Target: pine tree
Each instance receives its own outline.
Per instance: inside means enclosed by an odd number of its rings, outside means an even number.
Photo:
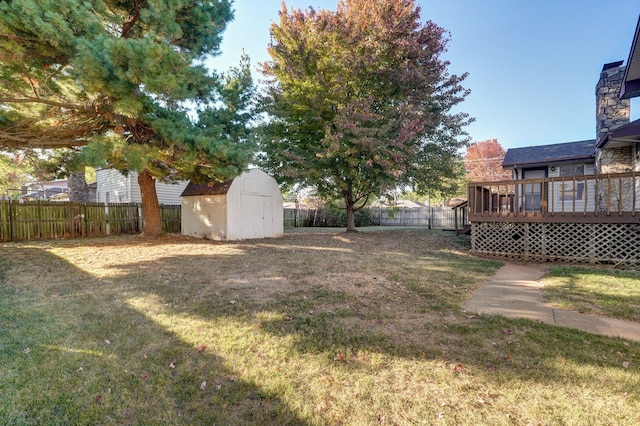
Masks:
[[[155,192],[155,180],[192,179],[199,182],[227,179],[241,173],[252,153],[247,138],[248,117],[244,111],[249,105],[253,87],[250,77],[248,59],[226,76],[210,72],[203,64],[207,57],[217,54],[225,26],[233,17],[230,0],[197,2],[192,0],[157,1],[153,0],[14,0],[0,2],[0,124],[0,146],[21,148],[34,147],[58,148],[83,146],[80,161],[112,167],[124,172],[138,171],[145,217],[144,234],[152,237],[161,233],[160,213]],[[189,108],[196,108],[202,117],[199,121],[189,119]]]

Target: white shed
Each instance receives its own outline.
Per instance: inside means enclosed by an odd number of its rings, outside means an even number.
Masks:
[[[225,241],[262,238],[277,238],[283,236],[283,197],[275,179],[259,169],[251,169],[243,172],[240,176],[228,181],[211,185],[197,185],[190,182],[182,194],[182,234],[202,238]]]
[[[115,203],[141,203],[141,194],[137,179],[138,175],[137,172],[133,171],[125,175],[114,169],[100,169],[96,171],[97,190],[96,193],[96,201],[102,203],[106,202]],[[156,181],[156,191],[159,204],[172,205],[181,205],[180,195],[184,190],[189,181],[180,181],[173,183],[167,183]]]

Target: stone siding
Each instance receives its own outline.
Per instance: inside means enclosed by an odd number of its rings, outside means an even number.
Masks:
[[[600,211],[614,212],[621,211],[631,211],[634,207],[634,191],[633,187],[635,180],[626,180],[620,181],[612,180],[608,186],[603,184],[599,186],[599,205]],[[634,149],[630,146],[621,146],[623,147],[609,148],[598,151],[596,155],[596,162],[598,171],[603,174],[628,172],[632,171],[634,162]]]
[[[600,150],[596,153],[596,162],[598,173],[619,173],[632,171],[634,160],[633,150],[631,146],[628,145],[619,147]]]
[[[625,124],[629,123],[630,113],[630,102],[628,99],[620,100],[618,97],[624,73],[626,67],[622,66],[605,69],[601,72],[600,78],[596,86],[596,135],[598,141],[608,132],[613,130]]]

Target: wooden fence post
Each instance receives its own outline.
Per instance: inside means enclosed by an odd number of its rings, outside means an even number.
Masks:
[[[84,221],[84,236],[88,236],[89,234],[88,215],[87,203],[86,202],[82,204],[83,211],[82,209]]]
[[[109,204],[110,196],[109,192],[106,193],[105,202],[105,232],[106,236],[110,236],[110,219]]]
[[[15,231],[14,226],[15,226],[13,207],[13,201],[9,199],[9,230],[10,232],[9,241],[13,241],[14,239]]]

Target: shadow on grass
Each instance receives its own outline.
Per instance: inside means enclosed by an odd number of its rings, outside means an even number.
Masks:
[[[211,347],[206,348],[185,340],[126,303],[130,293],[82,271],[45,251],[16,245],[3,247],[0,256],[0,392],[0,424],[7,424],[207,424],[273,424],[306,425],[306,421],[300,418],[273,392],[240,378]]]
[[[406,359],[423,358],[442,360],[449,365],[463,364],[468,369],[493,381],[497,374],[524,382],[531,381],[552,385],[562,380],[574,380],[577,366],[589,367],[587,376],[579,378],[587,383],[599,380],[598,368],[622,369],[623,358],[640,360],[640,344],[530,321],[487,316],[468,318],[450,299],[439,294],[439,289],[428,287],[412,293],[429,311],[418,320],[404,326],[401,318],[403,306],[390,315],[379,306],[394,300],[376,300],[367,302],[347,292],[331,290],[320,285],[302,288],[297,286],[295,280],[305,277],[293,268],[283,281],[265,281],[256,270],[253,278],[242,275],[240,280],[223,280],[194,286],[187,283],[180,285],[180,296],[160,282],[145,289],[160,298],[160,304],[178,304],[170,309],[172,313],[195,317],[205,322],[217,318],[230,318],[246,326],[257,325],[265,337],[289,338],[293,352],[304,354],[321,354],[330,362],[339,354],[342,362],[338,366],[350,367],[350,354],[363,350]],[[267,252],[277,251],[277,258],[284,263],[305,262],[300,260],[318,255],[318,247],[336,245],[330,236],[310,238],[306,248],[297,240],[294,249],[285,241],[276,240],[265,243],[238,243],[251,256],[261,257]],[[427,256],[435,269],[449,269],[449,280],[461,267],[478,274],[487,266],[486,261],[466,262],[449,254],[426,251],[421,256]],[[209,265],[213,260],[205,256],[164,257],[163,268],[174,269],[182,265]],[[124,268],[143,276],[158,267],[157,263],[140,262]],[[633,384],[637,379],[637,373],[628,374],[628,383],[620,383],[632,396],[640,397],[640,390]],[[357,256],[358,248],[367,246],[367,238],[360,236],[358,240],[347,243],[343,247],[354,245],[353,251]],[[273,286],[266,297],[256,301],[254,292],[264,285]],[[385,247],[370,250],[392,262],[392,256]],[[331,251],[323,253],[324,264],[332,265]],[[328,274],[329,270],[308,270],[311,275]],[[277,288],[283,282],[294,281],[281,291]],[[409,327],[401,337],[398,328]],[[197,277],[199,268],[190,271]],[[412,313],[423,314],[424,309]],[[438,279],[447,280],[447,274]],[[408,287],[420,286],[419,282]],[[611,387],[610,392],[620,391]]]
[[[3,395],[12,394],[10,402],[1,402],[0,418],[27,423],[132,423],[144,422],[234,424],[304,424],[305,420],[285,402],[286,386],[294,389],[301,384],[292,381],[275,386],[262,386],[262,378],[248,379],[253,359],[273,357],[273,375],[300,353],[305,362],[310,354],[336,370],[367,369],[374,378],[378,371],[357,359],[362,351],[393,358],[440,361],[452,380],[464,373],[497,385],[505,380],[556,386],[564,381],[594,387],[594,391],[613,394],[627,392],[633,398],[639,399],[637,367],[617,382],[601,381],[598,369],[622,369],[621,355],[640,361],[640,345],[529,321],[490,317],[467,318],[454,301],[464,298],[463,268],[477,275],[491,263],[481,260],[463,260],[445,251],[457,247],[446,243],[425,249],[417,245],[401,252],[397,235],[381,247],[371,246],[374,241],[363,234],[337,240],[331,235],[313,235],[304,239],[233,243],[236,253],[228,256],[175,255],[184,239],[169,240],[167,254],[151,261],[126,259],[109,267],[116,278],[101,278],[87,273],[42,249],[11,246],[2,251],[8,268],[0,290],[2,327],[14,330],[2,342]],[[420,278],[404,276],[400,266],[396,278],[384,280],[385,265],[403,264],[408,256],[409,263],[427,263],[440,273],[434,285],[420,289]],[[327,288],[322,280],[332,274],[352,279],[354,274],[367,274],[371,282]],[[99,242],[97,246],[133,246],[143,250],[147,242],[127,239]],[[217,339],[229,338],[227,351],[242,363],[231,366],[227,355],[216,349]],[[374,256],[373,264],[363,271],[353,265],[359,256]],[[29,275],[33,283],[12,280],[12,274]],[[217,243],[188,240],[206,249]],[[206,340],[207,348],[200,353],[198,339]],[[308,260],[322,255],[319,266]],[[285,379],[296,378],[294,370]],[[67,247],[84,247],[74,242]],[[339,252],[353,257],[337,257]],[[199,386],[206,380],[204,392]]]
[[[592,268],[557,266],[551,268],[548,274],[544,277],[546,281],[545,290],[545,299],[564,308],[586,313],[592,313],[632,321],[640,321],[640,274],[636,271],[613,270],[601,268]]]

